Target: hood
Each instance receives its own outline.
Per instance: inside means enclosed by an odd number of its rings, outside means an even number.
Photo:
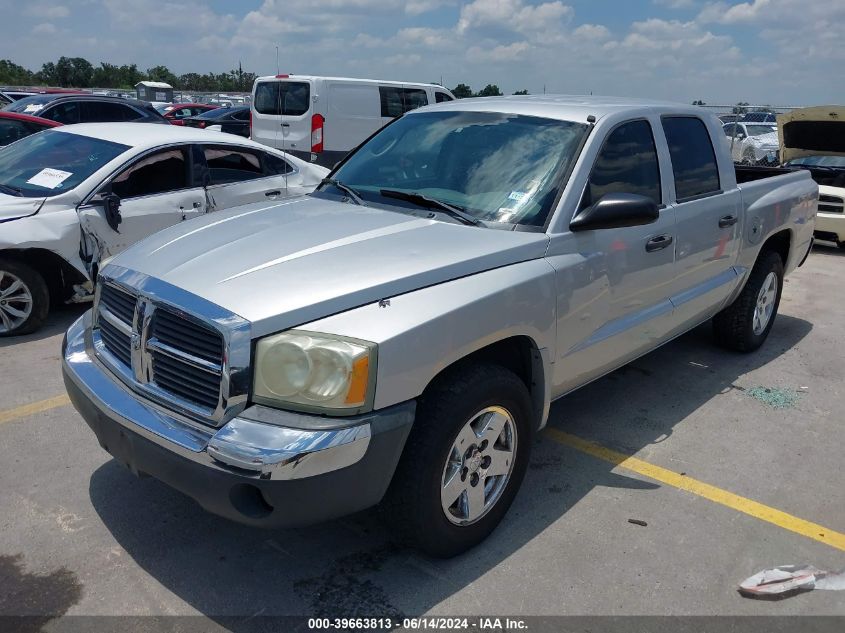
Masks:
[[[754,144],[761,147],[768,147],[777,148],[779,141],[777,133],[773,132],[765,134],[750,137],[749,141]]]
[[[254,336],[288,328],[372,302],[475,273],[544,256],[549,239],[544,233],[506,231],[468,226],[411,216],[403,213],[310,197],[302,197],[272,205],[255,204],[215,213],[166,230],[143,241],[114,258],[110,264],[151,275],[204,298],[252,322]]]
[[[0,222],[8,221],[32,215],[38,212],[46,198],[35,198],[14,196],[0,193]]]
[[[785,162],[801,157],[822,155],[845,156],[845,106],[818,106],[807,108],[801,108],[777,116],[779,135],[781,161]]]

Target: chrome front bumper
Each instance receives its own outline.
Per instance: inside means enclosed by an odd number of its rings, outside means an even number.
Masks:
[[[242,522],[271,526],[300,525],[351,512],[377,503],[386,490],[413,419],[414,402],[407,403],[379,412],[351,418],[330,418],[306,415],[258,406],[249,407],[220,428],[212,428],[178,415],[137,395],[98,361],[92,350],[89,311],[68,329],[63,348],[63,374],[72,401],[108,451],[138,474],[149,474],[189,494],[209,510]],[[311,510],[301,499],[305,489],[320,496]],[[256,501],[261,512],[252,512],[254,504],[238,498],[243,492]],[[335,489],[325,494],[339,498],[334,508],[323,492],[326,488]],[[292,497],[297,502],[296,512],[284,507]],[[357,472],[367,479],[349,477]],[[314,481],[323,482],[317,489]]]

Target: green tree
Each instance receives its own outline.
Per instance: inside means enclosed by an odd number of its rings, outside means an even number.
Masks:
[[[513,95],[529,95],[529,93],[527,89],[522,89],[524,90],[519,90],[514,92]]]
[[[165,66],[160,65],[147,69],[147,78],[151,81],[157,81],[166,83],[176,88],[180,88],[178,77]]]
[[[692,103],[692,105],[704,106],[707,103],[702,100],[694,100]]]
[[[502,93],[497,85],[492,84],[489,84],[474,96],[481,97],[498,96],[502,96]]]
[[[65,87],[90,87],[93,76],[94,69],[91,63],[85,59],[77,57],[73,58],[62,56],[55,64],[49,63],[43,65],[40,74],[44,83]]]
[[[34,83],[34,74],[27,69],[6,59],[0,59],[0,83],[10,85],[28,85]]]
[[[468,98],[473,96],[472,89],[467,84],[461,83],[451,90],[451,91],[457,99]]]
[[[739,102],[733,107],[732,112],[735,114],[746,114],[748,111],[749,102]]]

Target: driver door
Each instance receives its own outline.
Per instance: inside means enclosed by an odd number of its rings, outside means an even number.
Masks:
[[[77,209],[83,235],[82,251],[88,260],[89,271],[104,258],[115,255],[136,242],[160,230],[206,212],[205,194],[200,182],[194,183],[189,145],[179,145],[153,151],[134,159],[106,181],[87,202]],[[117,208],[110,213],[107,209],[107,199],[117,197]]]

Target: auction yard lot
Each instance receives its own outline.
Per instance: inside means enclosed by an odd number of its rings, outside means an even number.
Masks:
[[[845,567],[845,467],[842,459],[845,425],[842,283],[845,251],[818,245],[804,266],[788,278],[775,328],[761,350],[749,356],[726,352],[712,346],[707,325],[553,404],[549,429],[539,435],[525,483],[506,519],[490,538],[468,554],[443,562],[394,547],[373,511],[308,529],[263,532],[211,516],[185,497],[153,479],[138,480],[98,446],[94,436],[66,400],[60,374],[60,346],[63,332],[82,309],[57,310],[38,334],[0,341],[0,614],[171,615],[243,616],[289,614],[346,616],[616,614],[828,614],[845,615],[845,592],[816,591],[777,602],[753,601],[738,596],[736,584],[759,570],[786,563],[807,563],[832,571]]]

